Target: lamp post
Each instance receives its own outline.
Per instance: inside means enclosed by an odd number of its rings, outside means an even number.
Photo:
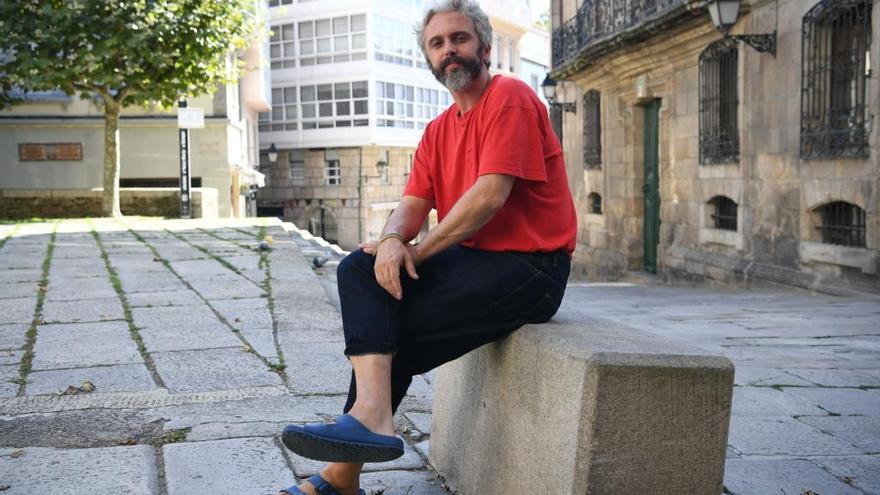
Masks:
[[[761,53],[770,53],[775,59],[776,51],[776,32],[769,34],[760,34],[730,35],[729,31],[737,23],[741,0],[707,0],[705,5],[710,15],[713,25],[717,31],[723,34],[725,38],[744,43]]]
[[[548,73],[541,85],[543,93],[551,108],[561,109],[566,112],[576,113],[576,104],[572,102],[557,102],[557,82],[551,78],[549,73]]]
[[[273,165],[277,162],[278,156],[278,150],[274,143],[272,143],[268,149],[267,152],[267,156],[271,165]]]

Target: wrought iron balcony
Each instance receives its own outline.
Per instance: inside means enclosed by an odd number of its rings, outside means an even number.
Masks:
[[[670,17],[677,17],[677,13],[685,13],[692,9],[687,8],[694,0],[583,0],[575,16],[566,21],[563,25],[553,31],[552,42],[553,68],[557,70],[572,61],[586,49],[612,39],[621,34],[637,30],[643,26]]]

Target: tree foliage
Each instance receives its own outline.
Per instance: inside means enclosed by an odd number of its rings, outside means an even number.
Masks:
[[[215,89],[217,83],[236,77],[235,66],[229,71],[228,56],[232,50],[244,47],[256,32],[257,25],[253,0],[24,0],[0,3],[0,37],[4,54],[0,67],[0,89],[9,98],[15,89],[27,91],[61,90],[70,95],[92,96],[98,94],[104,99],[111,98],[121,105],[157,103],[170,107],[182,97],[204,94]]]

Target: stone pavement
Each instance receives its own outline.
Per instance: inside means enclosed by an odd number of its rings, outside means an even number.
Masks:
[[[277,435],[285,423],[327,420],[340,413],[348,383],[339,316],[332,298],[336,255],[298,231],[265,219],[185,221],[126,218],[123,223],[105,219],[0,225],[0,494],[271,494],[321,466],[287,452]],[[562,311],[603,316],[699,345],[731,357],[738,369],[725,485],[732,494],[880,494],[880,299],[841,298],[782,290],[752,291],[622,284],[571,284]],[[405,457],[390,463],[369,465],[361,481],[368,494],[446,494],[442,482],[425,463],[432,400],[430,374],[416,378],[395,422],[408,443]],[[332,259],[322,268],[313,268],[310,259],[321,253]],[[271,251],[259,251],[258,241],[271,235]]]

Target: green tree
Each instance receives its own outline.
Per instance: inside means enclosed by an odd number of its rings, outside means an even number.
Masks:
[[[119,113],[124,106],[156,104],[169,109],[180,99],[210,93],[220,84],[232,82],[238,77],[238,65],[233,55],[254,40],[260,27],[255,0],[18,0],[0,1],[0,105],[17,103],[16,92],[62,90],[68,95],[97,100],[103,105],[105,124],[105,147],[102,212],[106,216],[119,216]]]

